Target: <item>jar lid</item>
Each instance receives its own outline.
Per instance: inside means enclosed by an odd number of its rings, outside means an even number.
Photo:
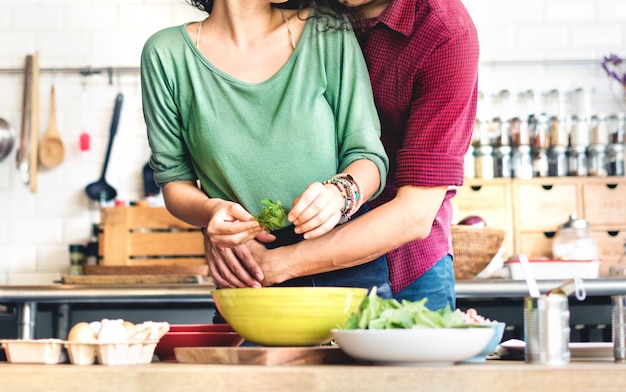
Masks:
[[[69,247],[69,252],[72,253],[76,252],[80,253],[84,253],[85,249],[85,246],[81,244],[70,244]]]
[[[561,229],[587,229],[589,228],[589,224],[587,220],[583,219],[578,219],[577,214],[574,214],[570,215],[569,220],[563,224],[558,227]]]

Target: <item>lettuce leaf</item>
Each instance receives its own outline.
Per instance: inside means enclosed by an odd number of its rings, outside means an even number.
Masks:
[[[469,325],[465,323],[461,312],[454,311],[448,306],[442,309],[432,311],[426,307],[427,298],[417,301],[408,301],[404,300],[400,303],[395,299],[383,299],[376,294],[376,287],[374,287],[366,298],[361,303],[358,311],[350,315],[343,329],[398,329],[421,328],[445,328],[468,327]]]

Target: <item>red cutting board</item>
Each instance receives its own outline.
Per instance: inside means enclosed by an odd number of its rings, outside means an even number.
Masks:
[[[233,364],[256,365],[298,365],[321,364],[341,364],[354,363],[354,361],[338,347],[330,346],[306,347],[271,347],[241,346],[239,347],[179,347],[175,349],[176,360],[181,363],[212,364]]]

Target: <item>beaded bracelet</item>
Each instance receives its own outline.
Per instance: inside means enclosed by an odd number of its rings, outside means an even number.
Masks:
[[[340,225],[348,221],[353,214],[357,211],[360,206],[360,195],[361,193],[359,185],[356,181],[350,174],[341,173],[322,183],[324,184],[332,184],[337,187],[344,199],[344,207],[341,211],[341,217],[339,223]]]
[[[351,183],[351,187],[354,200],[353,204],[351,206],[350,210],[348,211],[348,215],[351,216],[358,211],[361,206],[362,202],[362,189],[358,181],[351,175],[347,173],[340,173],[335,176],[337,178],[341,178],[345,179]]]

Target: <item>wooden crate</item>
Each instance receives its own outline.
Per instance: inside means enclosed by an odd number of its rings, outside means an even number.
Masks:
[[[174,265],[194,265],[205,264],[203,240],[203,236],[199,228],[188,224],[174,217],[164,207],[110,207],[101,209],[101,232],[99,238],[99,265],[112,266],[120,266],[157,265],[161,266]]]

